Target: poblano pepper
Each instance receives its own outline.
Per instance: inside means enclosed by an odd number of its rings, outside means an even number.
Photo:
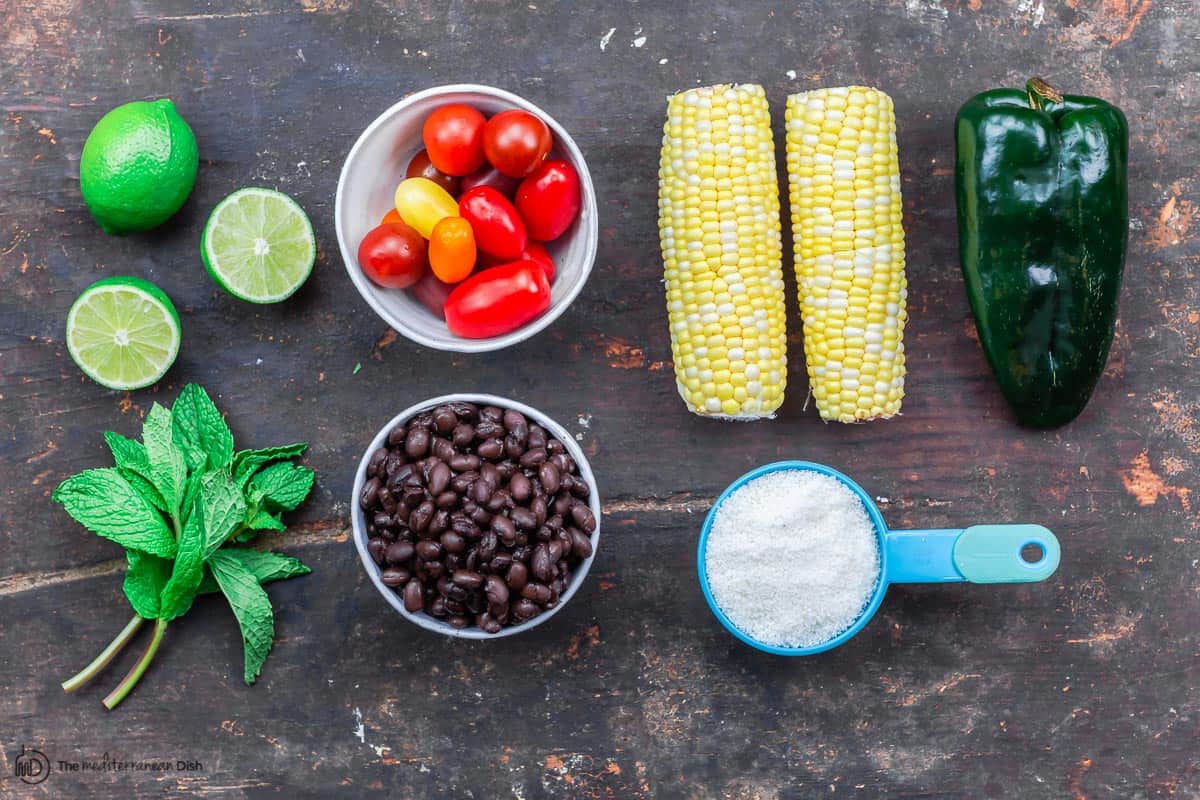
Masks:
[[[1123,112],[1105,101],[1085,96],[1061,95],[1039,78],[1032,78],[1025,89],[997,89],[978,94],[961,107],[956,120],[956,189],[961,264],[980,341],[1000,388],[1022,424],[1047,428],[1064,424],[1081,413],[1103,371],[1113,335],[1127,242],[1128,224],[1126,172],[1128,129]]]

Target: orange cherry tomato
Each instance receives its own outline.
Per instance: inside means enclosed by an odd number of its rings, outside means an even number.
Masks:
[[[394,207],[385,214],[380,223],[381,225],[395,223],[404,223],[398,212]]]
[[[432,230],[428,245],[428,256],[431,269],[437,278],[446,283],[457,283],[467,278],[475,267],[477,256],[476,244],[472,226],[467,220],[460,217],[446,217],[439,221]]]

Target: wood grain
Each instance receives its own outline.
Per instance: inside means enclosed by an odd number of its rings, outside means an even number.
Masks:
[[[902,0],[854,3],[364,3],[330,0],[187,3],[137,0],[6,0],[0,6],[0,545],[0,690],[4,697],[0,792],[4,797],[287,796],[699,798],[916,797],[1127,798],[1200,797],[1200,578],[1200,370],[1200,195],[1200,21],[1187,1]],[[897,105],[909,263],[909,393],[900,419],[855,427],[822,424],[805,404],[806,380],[794,311],[790,387],[779,420],[745,426],[691,418],[674,392],[657,251],[655,177],[666,95],[686,87],[729,80],[762,82],[772,103],[780,149],[783,99],[790,91],[859,81],[888,90]],[[531,341],[492,356],[446,356],[391,336],[352,289],[336,247],[331,204],[343,155],[373,117],[408,92],[460,80],[513,89],[554,113],[586,153],[601,204],[601,251],[589,286],[559,322]],[[1130,118],[1132,231],[1118,334],[1107,373],[1084,416],[1059,432],[1030,432],[1014,426],[977,347],[956,261],[950,124],[960,102],[988,86],[1019,85],[1031,73],[1120,104]],[[578,434],[600,481],[605,510],[603,544],[587,586],[553,622],[517,639],[480,644],[438,640],[404,623],[373,593],[348,539],[348,495],[362,447],[399,408],[446,391],[490,391],[535,405]],[[318,489],[275,545],[313,565],[313,575],[273,586],[279,637],[256,688],[242,686],[240,641],[229,610],[210,598],[172,628],[152,670],[117,713],[103,712],[100,686],[69,698],[57,688],[125,623],[117,548],[80,530],[47,496],[61,478],[106,460],[101,430],[137,434],[142,413],[192,380],[209,388],[244,446],[308,439]],[[873,623],[849,645],[817,658],[783,661],[742,648],[709,615],[693,575],[696,532],[712,498],[744,470],[778,458],[806,458],[844,469],[876,497],[890,526],[941,527],[984,521],[1044,522],[1060,536],[1064,562],[1049,583],[1022,587],[893,587]],[[200,140],[201,178],[184,210],[159,232],[121,239],[103,236],[82,207],[77,184],[78,155],[90,127],[112,105],[170,95]],[[313,279],[280,307],[250,307],[223,294],[205,276],[196,250],[205,215],[230,190],[255,183],[289,191],[313,217],[320,253]],[[158,282],[180,308],[185,336],[180,360],[160,386],[130,394],[107,393],[78,374],[62,343],[66,308],[88,283],[111,274],[137,274]],[[195,758],[202,772],[55,774],[34,788],[12,775],[22,744],[57,760]]]

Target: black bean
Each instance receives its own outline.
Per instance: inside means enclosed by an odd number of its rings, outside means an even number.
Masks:
[[[487,633],[492,634],[498,633],[503,627],[501,623],[488,612],[483,612],[476,615],[476,625],[482,630]]]
[[[574,463],[570,456],[563,453],[558,453],[550,456],[550,460],[563,474],[570,474],[574,469]]]
[[[383,537],[372,537],[368,542],[367,549],[375,563],[382,566],[385,562],[385,552],[388,546],[388,542]]]
[[[508,507],[512,504],[512,498],[506,490],[500,490],[493,493],[484,506],[488,512],[495,514]]]
[[[393,525],[393,519],[389,514],[381,512],[373,515],[372,523],[375,527],[377,529],[381,530],[391,528]]]
[[[366,472],[368,478],[377,477],[384,466],[389,451],[386,448],[381,447],[374,451],[369,460]]]
[[[475,432],[473,426],[468,423],[461,423],[454,428],[451,434],[451,439],[452,443],[455,448],[464,448],[471,444],[474,439]]]
[[[500,486],[501,480],[499,472],[495,464],[489,462],[482,464],[479,470],[480,478],[487,483],[493,491]]]
[[[396,447],[404,443],[406,435],[406,427],[402,424],[393,428],[389,433],[387,440],[388,445],[392,447]]]
[[[502,421],[507,431],[516,436],[523,441],[527,438],[529,430],[529,424],[525,416],[521,413],[515,410],[510,409],[505,411],[502,416]]]
[[[428,605],[426,609],[427,613],[438,618],[446,616],[447,612],[444,598],[439,596],[434,598]]]
[[[363,509],[370,511],[378,504],[381,484],[378,478],[372,478],[365,483],[360,496],[360,504]]]
[[[580,478],[574,478],[570,490],[571,494],[578,498],[586,500],[590,495],[590,489],[586,481]]]
[[[423,502],[412,511],[408,523],[410,528],[415,532],[420,533],[426,530],[435,512],[435,507],[432,501],[427,500]]]
[[[444,567],[446,571],[451,573],[455,570],[459,568],[462,562],[462,559],[459,554],[447,553],[440,562],[436,562],[441,566]]]
[[[552,538],[546,545],[550,564],[555,565],[562,557],[565,551],[563,544],[560,538]],[[550,573],[545,580],[549,580],[552,576]],[[546,572],[552,573],[552,569]]]
[[[473,540],[478,538],[480,533],[480,529],[472,520],[460,515],[451,515],[451,530],[469,540]]]
[[[521,596],[542,605],[549,601],[552,595],[550,587],[544,584],[536,582],[528,582],[521,590]]]
[[[451,489],[460,494],[465,494],[470,485],[479,478],[478,472],[472,470],[464,472],[452,478],[450,485]]]
[[[534,530],[537,526],[536,516],[528,509],[520,507],[515,507],[508,513],[516,527],[523,530]]]
[[[572,545],[572,553],[578,559],[582,560],[591,556],[593,551],[591,539],[578,529],[573,527],[568,529]]]
[[[453,457],[457,452],[454,446],[449,440],[441,438],[433,438],[431,446],[431,451],[434,456],[443,461],[447,461]]]
[[[479,444],[476,449],[477,454],[482,458],[493,461],[502,457],[504,453],[504,444],[499,438],[488,438]]]
[[[459,503],[459,495],[453,491],[447,490],[436,496],[434,499],[435,506],[440,509],[449,511],[455,508]]]
[[[421,582],[413,577],[405,586],[403,594],[403,600],[405,609],[413,614],[423,609],[424,605],[422,594]]]
[[[519,621],[525,621],[531,619],[540,613],[540,609],[529,599],[523,597],[512,603],[510,607],[512,616]]]
[[[503,460],[495,465],[502,481],[503,482],[510,480],[519,470],[518,466],[514,464],[511,460]]]
[[[513,562],[507,572],[505,580],[508,587],[512,590],[519,591],[527,584],[528,578],[528,568],[520,561],[518,560]]]
[[[475,439],[482,442],[489,439],[502,437],[505,433],[504,427],[497,422],[485,420],[476,424],[474,433]]]
[[[558,492],[561,481],[561,476],[557,466],[553,463],[548,461],[541,464],[538,470],[538,479],[540,483],[549,495],[553,495]]]
[[[507,602],[501,604],[489,603],[488,612],[498,621],[503,625],[507,623],[509,616],[509,605]]]
[[[443,461],[438,461],[429,472],[428,490],[432,495],[437,496],[446,490],[452,477],[451,472],[451,468]]]
[[[449,434],[458,423],[458,418],[454,411],[448,406],[439,406],[433,410],[433,424],[438,433],[445,434]]]
[[[564,453],[565,451],[565,445],[557,439],[551,439],[546,446],[547,451],[552,455]]]
[[[485,586],[485,593],[489,604],[507,604],[510,593],[508,587],[502,579],[496,575],[490,575],[486,577]]]
[[[545,523],[548,511],[546,502],[543,497],[535,497],[530,504],[530,510],[534,513],[536,522],[539,526]]]
[[[411,509],[406,506],[397,506],[391,513],[397,525],[398,526],[407,529],[407,523],[411,515]]]
[[[488,568],[494,573],[498,575],[506,572],[513,562],[511,555],[501,552],[494,556],[487,564]]]
[[[546,526],[540,526],[537,530],[535,534],[536,539],[540,542],[549,542],[555,535],[554,531]]]
[[[466,612],[466,608],[461,602],[448,599],[445,599],[444,604],[446,611],[450,614],[456,614],[460,615]]]
[[[460,402],[450,404],[451,408],[460,419],[466,422],[472,422],[478,419],[479,408],[472,403]]]
[[[458,629],[462,629],[468,627],[470,624],[470,620],[467,616],[461,615],[450,615],[446,620],[448,624]]]
[[[465,473],[474,470],[478,470],[481,462],[480,458],[476,455],[464,453],[457,453],[451,457],[447,461],[451,469],[458,473]]]
[[[404,585],[411,577],[408,570],[392,567],[382,571],[380,575],[381,581],[388,586],[394,588]]]
[[[539,425],[534,424],[529,426],[529,432],[527,440],[528,447],[532,449],[546,447],[549,438],[546,430]]]
[[[427,562],[436,561],[442,554],[442,548],[439,542],[428,540],[418,541],[415,547],[415,551],[418,557]]]
[[[524,441],[511,434],[510,434],[504,438],[504,450],[506,455],[510,458],[520,458],[525,452],[526,449]]]
[[[542,544],[535,548],[530,564],[530,568],[533,574],[539,581],[546,582],[552,580],[553,576],[552,572],[553,564],[557,559],[551,559],[551,553],[546,545]]]
[[[413,557],[415,550],[414,546],[410,542],[404,541],[398,541],[388,545],[386,552],[386,557],[389,562],[394,565],[401,565],[408,561]]]
[[[503,410],[495,406],[486,406],[480,409],[479,415],[481,419],[498,423],[502,421],[503,417]]]
[[[571,508],[571,516],[576,525],[581,528],[584,532],[590,534],[596,530],[596,520],[590,508],[586,505],[582,503],[578,503]]]
[[[498,535],[494,530],[489,530],[482,533],[476,553],[477,557],[486,561],[491,559],[496,554],[498,546]]]
[[[428,430],[423,428],[417,428],[410,431],[405,442],[405,452],[408,457],[415,459],[423,458],[428,451],[430,443],[430,435]]]
[[[428,533],[433,534],[439,534],[446,530],[449,526],[450,515],[448,510],[442,509],[438,509],[434,514],[427,529]]]
[[[459,569],[452,574],[452,581],[457,585],[469,590],[476,590],[483,586],[484,582],[483,576],[476,572]]]
[[[394,496],[385,490],[379,492],[379,505],[383,508],[384,512],[394,516],[397,512],[398,507],[398,503]]]
[[[520,455],[520,466],[531,469],[540,465],[547,461],[548,456],[547,451],[543,448],[531,448]]]
[[[432,411],[426,411],[418,414],[411,419],[408,424],[411,433],[412,429],[417,428],[424,429],[428,431],[432,429]]]
[[[514,524],[509,518],[501,515],[493,516],[491,523],[491,527],[506,546],[511,547],[515,541],[516,531]]]
[[[532,485],[529,478],[519,472],[513,475],[508,485],[508,489],[513,499],[519,503],[523,503],[529,500],[533,492]]]
[[[569,514],[576,501],[566,492],[560,491],[554,502],[552,507],[555,514],[565,516]]]
[[[435,580],[442,576],[445,570],[444,562],[438,561],[431,561],[424,564],[424,569],[429,580]]]
[[[458,554],[464,552],[466,548],[466,541],[461,535],[453,531],[445,531],[440,538],[440,543],[447,553],[454,554]]]

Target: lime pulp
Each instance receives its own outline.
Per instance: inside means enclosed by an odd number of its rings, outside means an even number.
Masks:
[[[288,195],[269,189],[250,187],[234,192],[219,203],[210,215],[202,234],[201,249],[203,262],[214,281],[231,295],[249,302],[261,304],[278,302],[292,295],[309,278],[315,261],[316,247],[311,223],[301,207]]]
[[[171,301],[158,287],[143,279],[131,277],[112,277],[94,283],[79,296],[69,311],[66,329],[67,346],[71,357],[86,375],[101,385],[114,390],[132,390],[155,384],[170,369],[178,354],[181,338],[179,317]]]

